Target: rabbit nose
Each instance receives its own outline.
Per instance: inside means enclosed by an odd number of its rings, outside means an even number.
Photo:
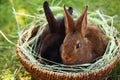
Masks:
[[[68,56],[64,56],[64,60],[67,62],[71,62],[73,60],[72,57]]]

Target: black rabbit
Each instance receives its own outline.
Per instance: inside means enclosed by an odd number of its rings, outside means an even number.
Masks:
[[[41,57],[54,62],[61,63],[62,63],[62,61],[60,55],[60,51],[59,53],[60,46],[63,42],[63,40],[65,36],[65,28],[64,21],[64,17],[57,19],[56,20],[52,12],[49,7],[49,5],[47,1],[45,1],[43,5],[44,10],[45,14],[48,24],[47,24],[45,29],[42,34],[40,38],[40,43],[38,44],[40,44],[39,48],[38,52],[39,51],[38,55],[41,56]],[[73,11],[73,10],[70,6],[68,9],[68,11],[71,15]],[[48,62],[48,64],[54,64],[49,62]],[[44,61],[43,59],[42,61]]]

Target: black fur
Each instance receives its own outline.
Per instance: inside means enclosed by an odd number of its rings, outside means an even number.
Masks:
[[[62,60],[61,59],[59,50],[60,46],[62,43],[64,39],[65,35],[65,28],[64,21],[64,17],[57,19],[56,20],[52,12],[49,7],[49,4],[46,2],[45,1],[43,6],[45,14],[48,24],[42,34],[40,38],[41,38],[40,43],[38,44],[40,44],[39,48],[38,52],[39,50],[39,54],[41,57],[54,62],[61,63],[62,63]],[[69,7],[68,10],[71,15],[73,11],[71,7]],[[49,63],[47,64],[51,64],[53,63]]]

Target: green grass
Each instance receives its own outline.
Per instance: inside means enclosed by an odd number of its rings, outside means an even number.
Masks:
[[[0,0],[0,28],[9,39],[15,43],[17,43],[18,37],[18,31],[15,18],[14,17],[12,9],[13,4],[17,12],[20,12],[33,15],[37,15],[34,13],[39,13],[39,11],[37,9],[40,7],[42,7],[42,2],[43,4],[44,0],[13,0],[13,3],[11,2],[12,0]],[[29,74],[25,71],[23,67],[21,67],[21,65],[16,55],[16,53],[15,46],[9,43],[0,35],[0,80],[9,80],[11,78],[21,80],[29,80],[30,78]],[[78,0],[61,0],[60,6],[63,6],[65,4],[67,6],[72,6],[74,10],[75,9],[78,10],[81,12],[83,9],[85,5],[89,5],[89,11],[93,11],[98,9],[102,11],[103,11],[103,13],[111,16],[115,16],[116,14],[114,25],[118,30],[120,33],[120,9],[120,0],[113,0],[115,1],[109,0]],[[32,19],[32,18],[20,16],[16,17],[19,19],[18,21],[21,26],[21,28],[24,28],[24,25],[28,24]],[[120,78],[120,63],[119,63],[114,70],[111,75],[113,80],[117,80],[119,79],[115,76],[119,76]],[[48,0],[49,3],[51,3],[51,6],[56,5],[60,1],[58,0],[54,0],[55,1],[53,5],[51,2],[52,0]],[[19,72],[16,72],[17,71]]]

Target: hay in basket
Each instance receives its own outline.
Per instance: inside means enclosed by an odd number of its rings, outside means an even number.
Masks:
[[[109,40],[106,50],[103,56],[101,57],[93,63],[67,66],[67,65],[57,63],[44,59],[46,61],[54,63],[54,65],[43,64],[38,60],[36,58],[37,54],[36,56],[35,48],[37,47],[37,43],[43,30],[44,30],[45,26],[47,23],[43,11],[42,7],[40,10],[43,13],[36,15],[38,16],[34,16],[34,19],[30,24],[26,25],[25,30],[21,31],[21,34],[19,34],[19,38],[17,46],[17,54],[19,58],[20,61],[25,68],[31,75],[33,77],[37,80],[100,80],[106,77],[112,70],[118,62],[120,58],[120,44],[119,35],[118,31],[114,28],[113,23],[113,17],[105,15],[98,10],[94,12],[88,12],[88,21],[97,25],[103,32]],[[61,7],[51,7],[52,11],[57,13],[56,16],[56,17],[60,16],[59,17],[63,14],[63,8]],[[75,20],[78,17],[79,13],[79,12],[74,10],[73,15]],[[40,59],[43,59],[41,56]],[[15,13],[16,15],[16,12]]]

